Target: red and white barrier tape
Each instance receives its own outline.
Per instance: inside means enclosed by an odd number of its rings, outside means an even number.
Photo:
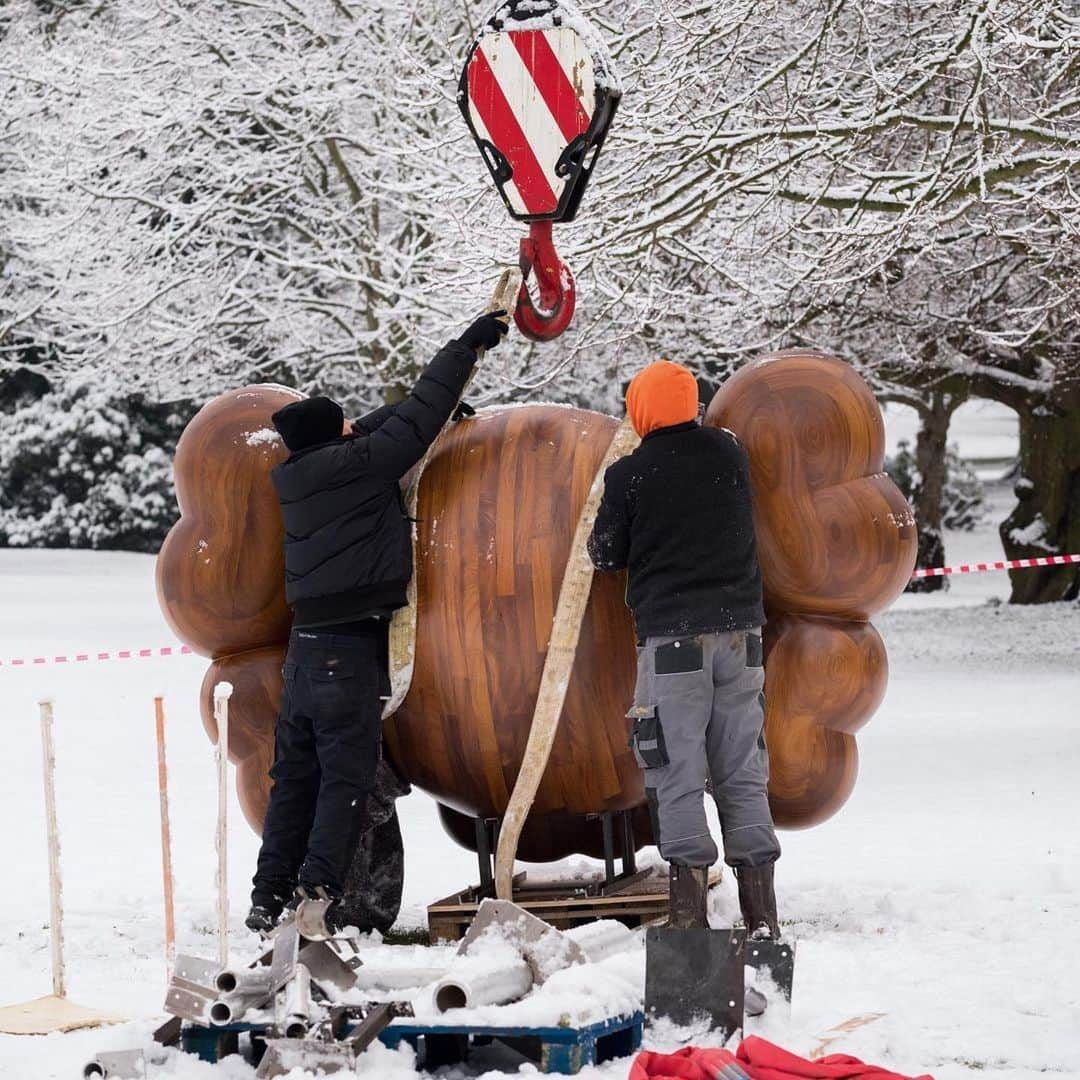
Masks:
[[[913,579],[960,574],[977,573],[1018,568],[1028,568],[1080,563],[1080,554],[1074,554],[1001,561],[989,563],[963,564],[953,567],[930,568],[917,570],[911,575]]]
[[[44,656],[21,659],[0,660],[0,666],[27,666],[95,661],[120,660],[139,658],[161,657],[194,653],[192,649],[185,645],[153,648],[144,648],[136,650],[120,650],[108,652],[77,653],[69,655]]]
[[[164,657],[192,654],[193,650],[186,645],[107,652],[79,653],[68,655],[44,656],[25,659],[0,660],[0,667],[36,666],[54,664]],[[912,579],[1003,570],[1014,568],[1029,568],[1080,563],[1080,554],[1072,554],[994,562],[990,563],[964,564],[953,567],[930,568],[917,570],[912,574]]]

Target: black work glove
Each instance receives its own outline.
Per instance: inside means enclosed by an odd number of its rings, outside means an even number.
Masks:
[[[476,415],[476,410],[465,401],[460,401],[450,419],[453,421],[459,421]]]
[[[508,325],[501,320],[508,314],[504,309],[485,314],[476,319],[465,331],[458,340],[462,344],[474,351],[481,349],[489,350],[497,346],[508,331]]]

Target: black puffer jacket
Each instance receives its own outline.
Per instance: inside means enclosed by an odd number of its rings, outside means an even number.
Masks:
[[[452,413],[476,360],[475,351],[455,341],[444,347],[425,370],[407,400],[396,406],[383,408],[356,423],[356,433],[295,453],[273,470],[272,477],[279,499],[285,528],[286,598],[294,612],[294,626],[314,626],[345,622],[403,606],[412,569],[411,524],[406,515],[399,480],[418,462]]]
[[[764,624],[761,577],[756,553],[748,456],[731,432],[690,422],[656,430],[645,437],[636,451],[614,463],[605,473],[605,490],[587,548],[597,569],[613,571],[628,568],[628,595],[639,637],[744,630]]]

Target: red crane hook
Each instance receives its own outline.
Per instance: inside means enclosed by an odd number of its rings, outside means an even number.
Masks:
[[[531,221],[529,235],[521,239],[519,249],[519,263],[523,279],[514,315],[516,324],[523,335],[535,341],[546,341],[554,339],[565,331],[573,317],[576,301],[574,276],[555,250],[552,235],[552,220]],[[539,309],[534,305],[526,283],[532,271],[539,293]]]

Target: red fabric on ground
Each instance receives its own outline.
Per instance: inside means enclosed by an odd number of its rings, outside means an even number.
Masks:
[[[915,1078],[906,1077],[877,1066],[868,1065],[856,1058],[845,1054],[831,1054],[815,1060],[804,1059],[760,1037],[750,1036],[742,1041],[737,1052],[738,1062],[754,1080],[844,1080],[923,1080],[934,1080],[928,1073]]]
[[[929,1073],[912,1078],[875,1066],[866,1064],[850,1055],[834,1054],[815,1060],[805,1059],[759,1037],[749,1036],[740,1044],[736,1056],[723,1049],[686,1047],[673,1054],[640,1052],[632,1064],[628,1080],[717,1080],[723,1076],[724,1066],[736,1065],[754,1080],[933,1080]]]
[[[672,1054],[662,1054],[654,1052],[640,1052],[632,1064],[629,1080],[716,1080],[723,1065],[736,1065],[736,1057],[728,1051],[721,1049],[699,1049],[692,1047],[685,1047]]]

